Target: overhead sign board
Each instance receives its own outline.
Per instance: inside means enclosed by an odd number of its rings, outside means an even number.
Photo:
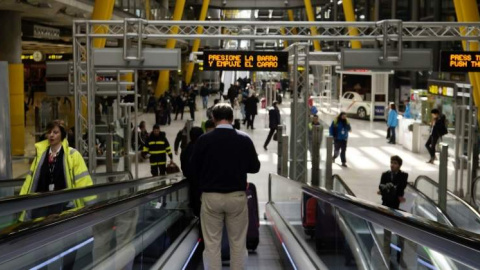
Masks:
[[[451,81],[435,80],[430,79],[429,81],[428,79],[428,93],[435,95],[438,95],[448,97],[454,97],[456,92],[456,83]]]
[[[253,51],[204,51],[203,58],[203,70],[226,70],[249,71],[273,71],[284,72],[288,71],[288,52]]]
[[[441,65],[440,70],[443,72],[480,72],[480,52],[478,51],[475,52],[471,51],[466,52],[462,51],[441,51]]]
[[[343,70],[354,69],[368,69],[377,71],[380,70],[433,70],[433,55],[431,49],[403,49],[401,60],[393,62],[380,60],[383,55],[383,50],[377,49],[342,49],[341,54],[341,67]]]

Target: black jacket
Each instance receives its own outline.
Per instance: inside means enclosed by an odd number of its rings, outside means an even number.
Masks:
[[[182,151],[183,151],[187,145],[187,140],[188,140],[186,127],[184,128],[178,132],[176,138],[174,142],[174,151],[177,152],[180,145],[181,152]]]
[[[408,173],[401,171],[394,175],[392,180],[391,171],[387,171],[382,174],[379,189],[381,193],[382,197],[382,205],[384,205],[398,210],[400,203],[398,197],[404,197],[404,191],[407,185]]]
[[[234,129],[218,128],[201,136],[195,144],[194,152],[190,163],[192,166],[192,174],[199,186],[200,192],[209,192],[228,193],[238,191],[246,191],[247,179],[247,173],[257,173],[260,168],[260,163],[253,143],[249,136],[245,133]]]
[[[248,97],[245,102],[245,110],[247,114],[257,115],[257,103],[259,103],[259,101],[257,97],[252,95],[253,96]]]
[[[444,118],[442,117],[435,121],[435,122],[432,128],[431,127],[431,132],[430,136],[432,137],[432,144],[435,145],[438,140],[442,135],[442,130],[446,129],[446,124]]]
[[[274,108],[274,109],[269,110],[269,127],[270,129],[277,128],[280,123],[281,123],[281,119],[280,112],[278,108]]]

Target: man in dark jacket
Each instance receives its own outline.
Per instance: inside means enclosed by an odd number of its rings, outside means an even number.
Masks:
[[[204,84],[201,88],[200,91],[200,95],[202,98],[203,109],[207,109],[208,103],[209,89],[208,84]]]
[[[188,141],[187,126],[187,122],[186,122],[183,128],[177,133],[174,143],[174,149],[175,155],[178,155],[179,146],[182,153],[183,151],[187,145]]]
[[[440,115],[440,113],[438,109],[432,109],[431,112],[432,119],[430,135],[425,145],[430,155],[430,159],[426,162],[433,164],[435,159],[436,159],[435,154],[435,152],[436,146],[440,138],[444,135],[448,133],[448,131],[446,127],[445,118],[445,117]]]
[[[254,92],[246,99],[245,104],[245,108],[247,123],[247,129],[250,127],[253,131],[254,127],[254,121],[255,117],[257,114],[257,109],[259,101],[259,100]]]
[[[205,269],[222,269],[220,249],[222,237],[222,232],[225,222],[228,234],[230,250],[230,265],[232,269],[246,269],[245,263],[247,254],[246,243],[248,224],[248,213],[246,192],[247,186],[247,173],[257,173],[261,166],[253,142],[246,133],[236,130],[232,127],[233,117],[233,110],[230,105],[220,103],[213,108],[213,117],[217,127],[212,131],[201,136],[197,141],[191,161],[192,167],[192,176],[196,178],[201,192],[201,225],[204,238],[205,248],[203,258]]]
[[[378,194],[382,196],[382,205],[398,210],[401,202],[405,202],[404,191],[407,185],[408,178],[408,174],[400,170],[403,162],[401,158],[395,155],[391,157],[390,164],[390,170],[383,173],[380,181]],[[387,255],[386,258],[390,258],[391,247],[390,246],[392,233],[386,229],[384,232],[384,253]],[[397,262],[405,269],[405,263],[402,258],[404,243],[404,239],[398,235],[397,245],[400,249],[397,254]]]
[[[183,152],[182,150],[181,156],[180,154],[181,169],[184,175],[190,183],[189,193],[190,197],[190,204],[193,210],[194,216],[200,216],[200,193],[198,187],[197,182],[193,180],[191,173],[192,170],[190,160],[193,154],[195,144],[197,140],[203,133],[202,128],[198,127],[193,127],[190,131],[190,141]]]
[[[407,185],[408,174],[400,170],[403,162],[399,156],[391,156],[390,166],[391,170],[384,172],[381,177],[381,181],[379,187],[379,194],[382,195],[382,205],[395,209],[399,209],[400,203],[405,201],[404,197],[404,191]]]
[[[278,126],[281,122],[281,118],[279,109],[277,101],[273,101],[273,108],[269,110],[269,126],[270,130],[266,140],[264,144],[264,149],[268,151],[267,147],[270,141],[277,130]]]
[[[153,130],[148,139],[143,149],[142,155],[145,159],[147,154],[151,155],[150,156],[150,160],[151,170],[152,176],[165,175],[166,173],[166,163],[167,159],[166,156],[168,155],[172,164],[173,162],[173,156],[171,150],[171,148],[165,133],[160,131],[160,126],[156,124],[153,126]]]

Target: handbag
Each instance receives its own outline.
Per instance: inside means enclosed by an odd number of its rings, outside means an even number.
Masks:
[[[173,163],[168,164],[166,168],[166,173],[169,174],[178,173],[180,172],[180,168],[176,164],[172,162]]]
[[[273,136],[273,140],[276,141],[278,141],[278,134],[277,136],[278,132],[276,131]]]

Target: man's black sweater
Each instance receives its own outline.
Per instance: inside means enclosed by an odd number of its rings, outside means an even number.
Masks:
[[[247,173],[257,173],[260,168],[260,163],[253,143],[249,136],[243,132],[229,128],[218,128],[201,136],[196,143],[193,155],[191,160],[192,170],[192,175],[197,182],[201,192],[207,192],[228,193],[238,191],[246,191],[247,177]]]

